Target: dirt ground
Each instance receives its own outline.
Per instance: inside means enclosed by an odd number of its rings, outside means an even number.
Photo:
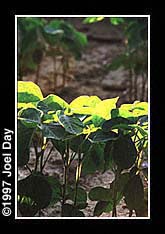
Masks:
[[[122,69],[113,72],[108,71],[104,69],[105,65],[111,63],[112,59],[119,55],[124,50],[122,30],[113,27],[109,27],[109,21],[104,24],[99,23],[99,27],[95,25],[84,25],[80,24],[81,19],[67,19],[74,23],[76,28],[83,32],[87,33],[89,41],[89,43],[82,55],[81,59],[78,62],[71,58],[71,72],[72,76],[71,78],[62,89],[56,88],[53,92],[66,100],[68,102],[81,95],[96,95],[103,99],[107,98],[120,97],[119,103],[128,102],[128,86],[127,81],[128,73]],[[99,171],[92,175],[83,176],[80,181],[80,185],[88,192],[92,187],[97,186],[109,187],[110,182],[114,179],[114,175],[110,170],[102,174]],[[47,57],[42,63],[38,84],[41,88],[45,96],[46,94],[52,93],[52,89],[49,85],[48,80],[52,71],[53,67],[51,59]],[[52,151],[51,156],[44,171],[45,174],[49,174],[62,179],[62,173],[63,171],[62,162],[57,152]],[[54,205],[42,210],[40,216],[47,217],[56,217],[60,216],[60,206],[58,203]],[[128,216],[128,208],[123,208],[125,205],[123,200],[117,207],[117,212],[119,217]],[[88,200],[88,205],[84,212],[87,217],[93,216],[93,212],[96,202]],[[30,172],[25,168],[19,168],[18,173],[18,179],[21,179],[27,176]],[[31,159],[28,165],[33,169],[34,163],[34,152],[31,152]],[[24,77],[24,80],[35,80],[35,76]],[[112,213],[103,213],[101,217],[110,217]],[[73,165],[73,170],[70,176],[71,180],[75,175],[75,169]],[[140,80],[138,86],[141,86]],[[140,91],[137,96],[140,97]],[[146,87],[146,94],[147,92],[147,85]]]

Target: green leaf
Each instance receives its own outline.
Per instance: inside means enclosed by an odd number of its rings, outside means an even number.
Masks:
[[[31,198],[32,201],[34,201],[35,208],[35,212],[48,206],[51,200],[52,195],[52,191],[50,186],[44,176],[32,174],[26,178],[22,180],[18,181],[18,195],[21,197],[27,197]],[[22,215],[25,216],[31,216],[31,212],[34,213],[34,207],[30,205],[25,205],[21,202],[21,198],[19,204],[19,209]],[[28,210],[28,214],[27,212]]]
[[[97,170],[102,171],[103,171],[104,167],[104,145],[102,144],[93,144],[90,148],[89,150],[84,156],[82,167],[82,174],[85,175],[95,173]]]
[[[107,169],[112,169],[113,167],[114,161],[113,163],[113,158],[111,153],[111,149],[113,144],[111,143],[114,141],[110,141],[106,142],[106,144],[104,150],[104,171],[109,170]]]
[[[111,118],[111,110],[115,108],[116,108],[116,104],[118,100],[119,97],[115,97],[117,98],[106,99],[97,104],[95,108],[95,112],[93,114],[97,115],[105,119],[106,119],[106,120]]]
[[[84,217],[84,215],[82,211],[78,210],[79,209],[70,204],[64,204],[62,208],[62,217]]]
[[[99,97],[95,96],[90,96],[82,95],[84,96],[80,96],[75,99],[70,103],[70,107],[73,108],[88,107],[96,107],[97,104],[101,102],[101,99]]]
[[[98,201],[94,209],[94,216],[99,216],[104,212],[108,212],[112,211],[113,207],[113,203],[110,201]]]
[[[125,187],[129,179],[129,173],[122,173],[124,174],[120,174],[117,180],[114,180],[111,185],[113,187],[111,187],[113,190],[114,183],[115,181],[115,186],[118,193],[120,193],[117,195],[119,195],[118,197],[122,195],[123,195]]]
[[[34,128],[28,128],[23,125],[19,119],[18,124],[18,130],[17,135],[18,133],[17,139],[18,143],[17,144],[17,162],[18,166],[22,167],[23,166],[28,163],[30,154],[30,147],[32,139],[32,137],[34,132]]]
[[[49,139],[62,140],[64,139],[66,134],[65,130],[60,124],[56,123],[52,123],[50,124],[43,124],[42,127],[43,136]]]
[[[130,211],[131,210],[139,210],[143,206],[144,198],[144,190],[142,181],[139,175],[139,174],[130,178],[126,186],[125,187],[124,194],[126,203]]]
[[[124,18],[118,17],[111,17],[110,20],[111,24],[114,25],[118,25],[125,22]]]
[[[62,186],[59,181],[59,179],[58,181],[55,177],[51,176],[46,176],[45,178],[48,182],[52,190],[52,195],[50,205],[52,205],[56,203],[62,199]]]
[[[83,126],[84,128],[83,124],[78,118],[64,115],[63,113],[58,113],[58,115],[57,113],[60,124],[64,127],[66,131],[72,134],[73,134],[77,135],[82,133],[83,131]]]
[[[112,156],[115,163],[116,163],[119,168],[123,169],[127,169],[131,167],[135,162],[137,155],[136,147],[135,146],[130,137],[126,135],[125,136],[121,135],[117,140],[113,142],[112,152]]]
[[[93,114],[94,110],[94,108],[95,108],[97,104],[101,102],[101,99],[96,96],[87,96],[83,95],[85,96],[80,96],[72,101],[70,104],[70,107],[73,113],[78,114],[90,115]]]
[[[18,118],[21,122],[22,123],[28,128],[35,128],[41,124],[41,118],[43,114],[43,112],[36,108],[22,108],[18,113]]]
[[[123,124],[127,125],[132,123],[131,121],[125,118],[121,117],[116,117],[118,118],[115,118],[105,121],[102,126],[102,130],[105,132],[109,132],[115,125]]]
[[[90,200],[95,201],[100,201],[98,200],[105,201],[109,201],[111,199],[112,195],[112,191],[110,189],[102,187],[98,186],[100,187],[95,187],[91,189],[88,195]]]
[[[82,153],[87,153],[89,149],[91,144],[87,138],[85,141],[85,135],[80,135],[78,136],[77,136],[70,140],[70,149],[75,152],[78,152],[79,148],[81,152]]]
[[[59,153],[63,156],[65,153],[66,146],[65,141],[51,139],[51,141],[53,145]]]
[[[100,127],[105,120],[105,119],[99,116],[94,114],[93,116],[92,114],[92,123],[93,123],[95,127]]]
[[[119,137],[118,136],[115,132],[110,131],[108,132],[103,132],[102,130],[98,129],[97,131],[90,134],[89,139],[92,143],[106,142],[111,140],[115,140]]]
[[[88,24],[98,22],[103,20],[105,17],[99,16],[101,17],[88,17],[83,20],[83,23],[90,23]]]
[[[77,192],[76,207],[80,209],[84,209],[87,205],[87,194],[85,190],[81,187],[78,187]],[[69,199],[73,201],[74,201],[75,197],[75,190],[74,188],[70,188],[70,190],[67,196],[67,199]]]
[[[39,87],[40,86],[38,86],[32,82],[28,81],[18,81],[18,108],[20,108],[25,107],[27,103],[34,103],[34,104],[43,99],[43,96],[41,91]]]
[[[56,95],[52,94],[49,95],[37,104],[37,107],[42,110],[45,112],[43,113],[47,113],[49,111],[53,111],[62,110],[66,109],[69,105],[61,98]]]

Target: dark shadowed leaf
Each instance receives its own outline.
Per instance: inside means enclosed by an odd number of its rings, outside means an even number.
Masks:
[[[87,153],[87,152],[89,149],[91,144],[87,138],[85,141],[85,135],[80,135],[76,137],[75,137],[70,140],[70,147],[72,151],[77,152],[78,152],[78,149],[80,149],[82,153]]]
[[[112,191],[110,189],[102,187],[98,186],[100,187],[95,187],[91,189],[88,195],[90,200],[95,201],[100,201],[98,200],[105,201],[109,201],[111,199],[112,195]]]
[[[66,131],[72,134],[81,134],[83,132],[83,128],[84,126],[82,122],[78,118],[64,115],[65,114],[58,114],[58,117],[59,121],[63,127],[64,127]]]
[[[97,170],[102,171],[103,171],[104,167],[104,145],[102,144],[93,144],[90,148],[89,150],[84,156],[82,167],[82,173],[83,175],[95,173]]]
[[[48,206],[51,200],[52,194],[51,186],[49,184],[45,178],[41,175],[35,175],[33,174],[22,180],[18,181],[18,195],[21,197],[27,197],[31,198],[32,201],[34,201],[36,209],[36,213],[39,210]],[[24,207],[20,201],[19,203],[19,208],[23,216],[28,216],[30,215],[25,212],[27,211]],[[29,210],[30,212],[30,208],[29,206]],[[34,210],[32,207],[32,211]]]
[[[111,212],[113,208],[113,203],[110,201],[98,201],[94,209],[94,216],[99,216],[104,212]]]
[[[52,123],[50,124],[43,124],[42,127],[43,136],[49,139],[61,140],[64,139],[64,138],[66,134],[65,129],[58,123]]]
[[[62,217],[84,217],[84,215],[82,211],[81,211],[77,208],[70,204],[64,204],[62,208]]]
[[[111,151],[114,162],[116,163],[119,168],[123,169],[127,169],[131,167],[135,162],[137,154],[137,151],[135,146],[130,137],[125,135],[126,136],[122,136],[122,134],[117,140],[113,142],[112,151]]]
[[[77,192],[76,207],[80,209],[84,209],[87,205],[87,194],[85,190],[81,187],[78,187]],[[68,188],[68,192],[67,199],[69,199],[73,201],[74,201],[75,197],[75,188],[71,188],[71,186],[69,190]]]
[[[105,121],[102,126],[102,130],[105,132],[109,132],[112,128],[113,129],[114,126],[116,125],[123,124],[127,124],[125,125],[133,123],[129,120],[125,118],[121,117],[116,117],[118,118],[115,118]]]
[[[114,164],[111,152],[112,144],[113,146],[112,142],[114,141],[109,141],[107,142],[106,143],[104,149],[104,171],[109,170],[107,169],[111,169],[113,168],[113,164]]]
[[[135,175],[135,176],[129,178],[128,182],[125,187],[124,193],[125,199],[127,205],[130,210],[138,210],[143,206],[144,200],[144,190],[142,181],[139,175]]]
[[[17,146],[17,160],[18,166],[23,166],[28,163],[30,154],[30,147],[33,134],[34,130],[34,128],[26,128],[18,119],[18,124],[17,141],[18,139]]]
[[[99,129],[98,131],[97,129],[97,131],[90,134],[89,138],[93,144],[94,143],[105,142],[112,140],[116,140],[118,136],[116,133],[111,131],[107,132],[103,132],[103,131]]]
[[[52,176],[48,176],[44,178],[48,181],[48,182],[52,190],[52,196],[50,204],[52,204],[52,205],[61,200],[62,196],[62,187],[59,180]]]
[[[51,139],[51,141],[53,144],[53,145],[59,153],[63,156],[65,152],[66,146],[65,141]]]
[[[25,108],[21,109],[18,113],[18,120],[19,118],[21,122],[28,128],[35,128],[40,125],[41,121],[41,118],[43,114],[43,112],[36,108]]]

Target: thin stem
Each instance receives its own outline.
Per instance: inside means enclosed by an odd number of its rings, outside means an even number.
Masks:
[[[26,163],[26,168],[28,169],[31,174],[32,174],[32,171],[28,165]]]
[[[132,217],[133,211],[131,209],[129,212],[129,217]]]
[[[80,175],[81,173],[81,151],[79,148],[78,155],[78,163],[76,173],[76,177],[75,190],[74,205],[75,206],[76,206],[77,200],[78,187]]]
[[[52,151],[54,147],[53,145],[49,152],[46,158],[42,167],[41,173],[42,172],[47,162]]]
[[[67,181],[68,167],[69,151],[69,141],[67,141],[66,144],[66,157],[63,157],[64,169],[64,173],[63,186],[62,201],[62,214],[63,212],[63,207],[65,203],[66,195],[67,185]]]
[[[33,142],[34,148],[36,157],[35,168],[34,170],[36,173],[38,164],[39,157],[37,147],[34,141]]]
[[[136,139],[138,136],[137,137],[138,131],[138,129],[135,134],[134,143],[135,145]]]
[[[146,100],[145,99],[145,90],[146,82],[146,78],[144,74],[142,72],[142,80],[143,78],[142,87],[142,101]]]
[[[117,198],[117,194],[116,183],[117,183],[120,172],[120,171],[118,168],[115,172],[115,178],[113,190],[113,204],[112,217],[117,217],[116,203],[117,201],[116,202]]]

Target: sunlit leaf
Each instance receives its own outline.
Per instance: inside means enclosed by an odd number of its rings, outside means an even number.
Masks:
[[[30,103],[36,103],[41,100],[43,99],[43,97],[42,93],[40,89],[37,85],[30,81],[18,81],[18,108],[24,107],[25,104]]]
[[[116,108],[116,104],[118,100],[119,97],[115,98],[109,99],[106,99],[97,104],[95,110],[94,114],[99,116],[105,119],[110,119],[111,117],[111,110],[115,108]]]

